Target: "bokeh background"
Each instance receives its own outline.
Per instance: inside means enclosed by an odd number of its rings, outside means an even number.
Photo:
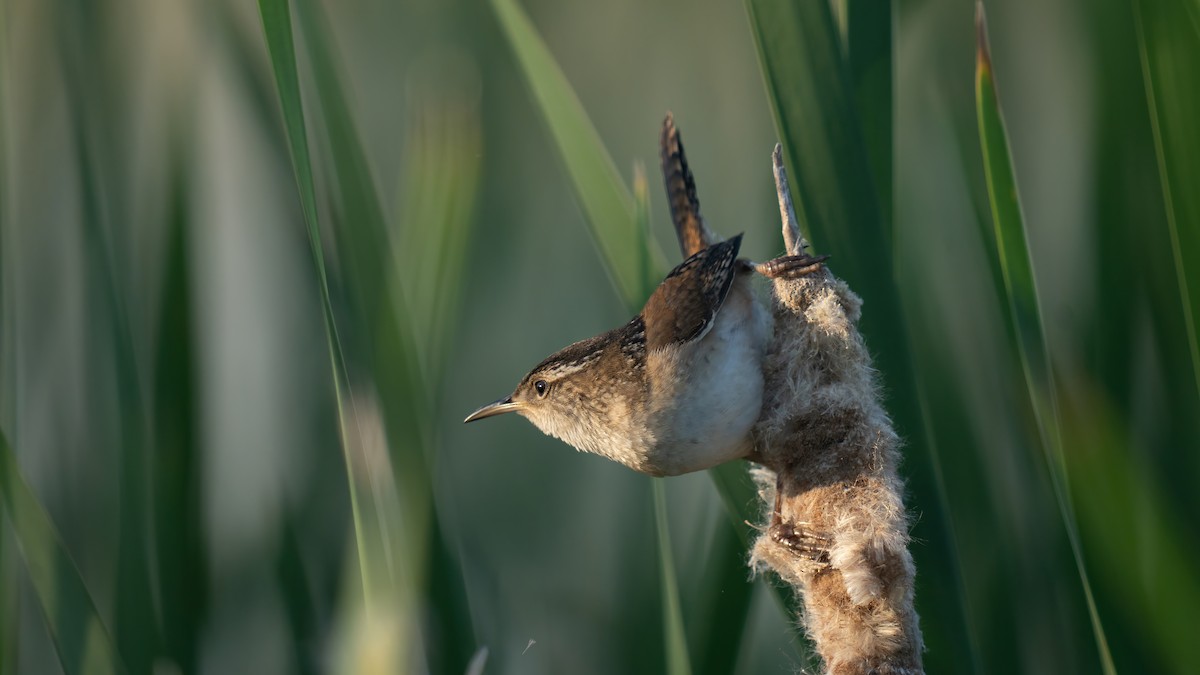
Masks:
[[[814,666],[776,587],[745,569],[745,527],[706,474],[654,481],[545,437],[516,416],[463,426],[463,415],[505,393],[545,354],[623,322],[630,314],[597,248],[558,147],[495,9],[483,0],[295,0],[290,22],[313,175],[306,180],[268,48],[259,6],[224,0],[4,0],[0,15],[0,425],[47,522],[6,501],[13,518],[0,529],[0,673],[103,672],[105,633],[130,672],[468,672],[469,662],[489,673],[656,673],[679,668],[681,647],[693,672],[783,673]],[[1197,644],[1200,396],[1178,270],[1200,263],[1174,248],[1141,59],[1161,45],[1139,41],[1139,11],[1169,4],[1180,11],[1185,54],[1195,55],[1200,23],[1195,3],[1013,0],[988,3],[992,54],[1019,184],[1059,402],[1071,517],[1062,515],[1030,408],[998,270],[976,120],[974,3],[956,0],[892,2],[893,137],[891,155],[890,247],[912,375],[880,372],[885,391],[920,414],[897,420],[903,433],[928,672],[1101,672],[1102,661],[1068,534],[1078,535],[1108,651],[1120,672],[1195,672]],[[738,2],[524,0],[522,7],[581,102],[625,186],[646,165],[651,240],[678,261],[657,170],[658,125],[670,109],[683,132],[707,222],[722,233],[746,232],[743,254],[762,261],[782,250],[769,154],[778,136],[746,7]],[[60,532],[62,548],[17,536],[51,531]],[[1200,222],[1174,218],[1186,245]],[[1173,61],[1181,73],[1200,73],[1195,59]],[[732,476],[751,495],[743,465]],[[867,335],[878,352],[889,333]]]

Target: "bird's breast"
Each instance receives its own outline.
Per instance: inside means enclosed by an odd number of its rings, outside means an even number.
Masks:
[[[673,475],[705,469],[747,455],[752,448],[751,431],[761,409],[763,382],[761,366],[769,320],[766,310],[753,298],[748,277],[740,277],[715,318],[712,329],[700,340],[657,350],[647,355],[648,398],[646,411],[648,428],[657,432],[642,451],[655,473]]]

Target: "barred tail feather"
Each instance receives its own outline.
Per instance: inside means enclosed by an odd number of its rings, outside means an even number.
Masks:
[[[664,120],[660,143],[662,171],[673,221],[683,256],[686,258],[721,240],[706,227],[702,218],[693,175],[687,163],[683,145],[672,114],[668,113]]]

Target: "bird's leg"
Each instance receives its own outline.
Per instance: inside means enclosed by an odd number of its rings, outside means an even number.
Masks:
[[[830,538],[818,534],[808,527],[809,523],[791,522],[784,522],[780,511],[782,498],[782,479],[777,478],[774,506],[768,532],[772,540],[800,556],[808,559],[822,567],[829,565],[829,546],[832,542]]]

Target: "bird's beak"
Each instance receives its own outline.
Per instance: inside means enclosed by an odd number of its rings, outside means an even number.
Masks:
[[[511,396],[508,396],[480,408],[466,417],[463,423],[467,423],[481,419],[505,413],[517,411],[522,405],[513,401]]]

